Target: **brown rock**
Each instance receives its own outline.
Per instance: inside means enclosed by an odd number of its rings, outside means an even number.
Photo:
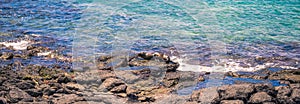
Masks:
[[[102,70],[98,71],[99,75],[98,76],[103,80],[107,79],[108,78],[116,78],[116,76],[114,72],[113,71]]]
[[[222,86],[218,89],[222,100],[231,99],[235,99],[246,100],[250,94],[254,92],[254,89],[252,85],[250,84],[240,84],[238,85],[230,85]]]
[[[30,89],[35,87],[35,83],[32,81],[25,81],[18,83],[16,86],[19,88],[23,90],[26,89]]]
[[[2,53],[2,56],[0,58],[8,60],[6,59],[12,59],[13,57],[13,53],[9,52],[4,52],[6,53]]]
[[[143,97],[139,97],[137,100],[144,102],[154,102],[156,100],[151,96],[141,96]]]
[[[64,86],[67,86],[65,87],[71,90],[74,90],[79,91],[77,90],[82,91],[86,88],[85,87],[79,84],[73,83],[68,83]]]
[[[243,104],[245,103],[241,100],[223,100],[219,103],[222,104]]]
[[[67,83],[72,81],[72,79],[70,77],[66,76],[60,76],[57,80],[58,83]]]
[[[127,87],[124,83],[123,85],[120,85],[115,87],[110,90],[112,92],[116,93],[125,92]]]
[[[217,87],[209,87],[211,88],[206,88],[195,91],[194,90],[191,96],[192,101],[196,101],[201,103],[206,104],[216,103],[219,99],[219,95],[217,91]]]
[[[42,91],[41,91],[37,89],[29,89],[24,92],[26,92],[30,95],[34,97],[42,96],[43,95]]]
[[[63,94],[62,96],[55,98],[54,98],[50,101],[53,101],[54,104],[69,104],[73,102],[83,101],[84,99],[83,98],[78,96],[75,94]]]
[[[132,71],[132,73],[137,75],[144,74],[150,74],[151,72],[149,68],[147,68],[140,70],[136,70]]]
[[[7,102],[5,98],[1,97],[0,98],[0,104],[7,104]]]
[[[260,92],[253,94],[250,98],[248,102],[251,103],[256,103],[271,102],[272,101],[272,97],[265,92]]]
[[[291,94],[291,90],[289,86],[277,86],[279,87],[275,87],[276,92],[277,90],[277,95],[275,96],[279,99],[280,98],[289,98],[287,97]]]
[[[10,100],[7,100],[11,103],[16,103],[20,101],[25,98],[29,98],[32,97],[25,92],[17,88],[13,88],[9,91],[8,98]]]
[[[232,71],[226,73],[227,76],[235,77],[239,77],[239,75],[235,72],[230,72]]]
[[[205,79],[203,76],[199,76],[197,80],[199,81],[197,82],[201,82],[206,80]]]
[[[105,90],[103,91],[108,90],[109,91],[110,90],[116,86],[123,84],[125,84],[119,79],[113,78],[109,78],[107,79],[100,85],[100,89]]]
[[[291,82],[292,83],[299,83],[300,81],[300,70],[282,70],[277,72],[270,74],[272,75],[269,75],[268,79],[283,80],[287,80]]]
[[[127,94],[125,93],[118,93],[117,96],[125,98],[126,96],[127,98]]]
[[[300,103],[300,89],[293,89],[291,96],[291,97],[295,102]]]

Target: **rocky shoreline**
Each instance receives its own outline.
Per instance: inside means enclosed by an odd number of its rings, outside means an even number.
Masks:
[[[159,104],[163,103],[168,104],[219,104],[276,104],[296,104],[300,103],[300,69],[267,68],[253,72],[233,72],[221,73],[224,77],[243,78],[266,80],[277,80],[281,83],[277,86],[268,83],[235,82],[235,84],[210,87],[206,87],[198,89],[194,89],[190,94],[185,95],[181,95],[176,92],[183,88],[194,86],[202,82],[209,80],[209,75],[214,74],[213,72],[197,72],[183,71],[175,70],[179,67],[179,63],[174,62],[161,52],[151,53],[144,52],[135,54],[131,56],[99,56],[97,59],[97,69],[87,68],[83,71],[78,71],[74,70],[69,66],[73,61],[68,55],[62,54],[58,51],[39,45],[28,45],[25,50],[17,50],[10,46],[0,45],[2,50],[0,56],[1,61],[0,72],[0,104],[16,103],[27,104],[35,103],[60,104],[113,104],[128,103],[134,104],[138,103],[149,104]],[[63,64],[53,64],[45,66],[25,61],[37,57],[41,57],[47,60],[53,59]]]

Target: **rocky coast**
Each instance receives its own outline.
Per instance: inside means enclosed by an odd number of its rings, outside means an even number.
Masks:
[[[73,59],[68,55],[63,53],[56,49],[49,48],[44,45],[52,42],[30,41],[35,44],[26,43],[25,49],[17,49],[12,45],[1,45],[1,52],[0,56],[1,62],[0,73],[0,104],[20,103],[21,104],[43,103],[48,104],[119,104],[123,103],[134,104],[163,104],[220,104],[296,104],[300,103],[300,69],[288,69],[272,67],[265,68],[254,72],[231,72],[217,73],[222,76],[221,81],[226,77],[235,78],[243,78],[259,80],[274,80],[278,81],[277,85],[270,83],[260,83],[243,81],[234,81],[230,84],[223,84],[215,86],[203,86],[200,88],[196,88],[197,85],[212,80],[209,76],[217,72],[203,72],[181,71],[177,70],[180,64],[171,60],[168,56],[158,52],[154,53],[143,52],[128,56],[114,56],[110,55],[104,56],[98,56],[96,62],[97,68],[86,68],[80,71],[73,70],[71,66]],[[55,60],[53,64],[44,65],[31,61],[36,59],[51,60]],[[187,92],[181,93],[185,87],[190,89]]]

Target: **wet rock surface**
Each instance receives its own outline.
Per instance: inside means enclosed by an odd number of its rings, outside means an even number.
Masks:
[[[167,56],[158,52],[151,53],[143,52],[128,57],[122,56],[99,56],[97,59],[97,68],[86,68],[86,70],[80,71],[72,70],[69,65],[73,62],[66,54],[61,54],[57,50],[37,44],[32,44],[27,46],[25,50],[17,50],[12,47],[0,46],[7,51],[0,52],[0,58],[1,62],[0,69],[0,104],[13,103],[46,103],[55,104],[59,103],[72,104],[86,104],[90,103],[101,104],[140,103],[149,104],[147,103],[160,104],[164,103],[169,104],[219,104],[257,104],[255,103],[295,104],[300,103],[300,84],[299,69],[281,69],[276,71],[267,69],[260,70],[252,73],[238,72],[229,72],[225,75],[236,78],[246,78],[262,80],[280,80],[282,84],[275,86],[268,83],[254,83],[236,82],[235,84],[210,87],[205,87],[198,89],[192,89],[191,93],[186,95],[181,95],[176,92],[184,88],[196,86],[196,84],[206,81],[208,76],[214,72],[199,72],[181,71],[175,70],[179,67],[179,63],[174,62]],[[44,60],[55,60],[56,63],[62,62],[62,64],[57,64],[41,65],[37,63],[22,61],[25,60],[33,60],[37,58]]]

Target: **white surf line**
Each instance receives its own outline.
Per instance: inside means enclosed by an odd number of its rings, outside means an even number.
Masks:
[[[47,56],[51,54],[53,52],[50,51],[46,51],[48,52],[43,52],[37,53],[37,56]]]
[[[242,67],[241,68],[240,63],[236,62],[225,62],[225,64],[221,65],[216,65],[212,67],[198,65],[194,65],[188,64],[184,62],[183,63],[183,59],[174,59],[174,56],[173,58],[174,62],[178,62],[180,65],[177,69],[177,70],[184,71],[202,72],[229,72],[229,71],[233,72],[242,71],[251,72],[263,69],[270,67],[277,67],[287,69],[297,69],[299,68],[288,66],[277,66],[277,64],[273,63],[266,63],[262,65],[258,65],[253,67]]]
[[[12,42],[0,42],[0,44],[2,44],[6,46],[7,47],[12,47],[17,50],[23,50],[28,49],[26,48],[32,44],[32,42],[24,40],[20,40],[22,41]]]

